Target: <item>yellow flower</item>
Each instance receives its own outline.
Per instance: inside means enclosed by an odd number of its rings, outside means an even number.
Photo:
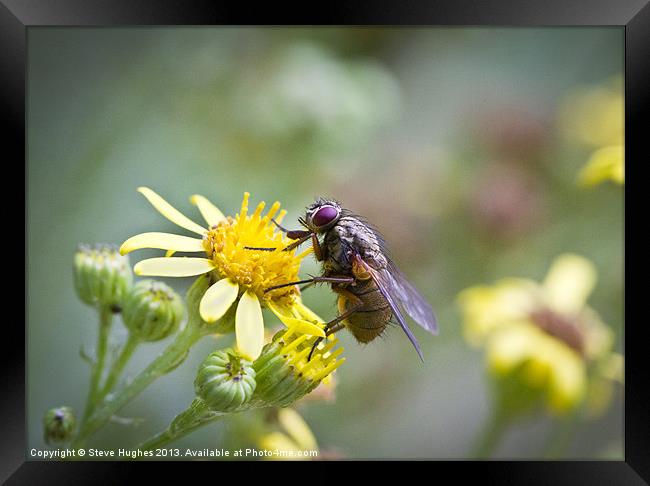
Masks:
[[[309,394],[322,383],[328,383],[334,371],[345,362],[345,358],[339,358],[344,351],[343,347],[338,346],[338,338],[333,334],[317,343],[318,338],[304,334],[300,334],[291,326],[288,330],[279,332],[275,335],[270,343],[266,345],[260,358],[255,361],[254,366],[256,373],[257,386],[254,397],[264,406],[275,406],[284,407],[289,405]]]
[[[272,460],[303,460],[315,457],[309,454],[312,451],[318,451],[318,445],[314,436],[310,428],[298,412],[291,408],[282,408],[277,411],[277,423],[278,429],[264,434],[258,440],[258,444],[261,449],[271,452],[273,455],[267,457]]]
[[[617,354],[611,352],[613,333],[585,303],[596,283],[597,276],[595,267],[590,261],[578,255],[563,254],[554,261],[543,283],[525,279],[504,279],[491,286],[478,286],[465,289],[457,298],[463,314],[465,339],[473,346],[485,346],[488,368],[496,375],[505,376],[515,372],[530,386],[545,391],[547,403],[551,411],[560,414],[568,411],[581,402],[587,393],[589,368],[593,363],[597,374],[602,377],[606,372],[600,364]]]
[[[614,145],[601,148],[592,153],[588,161],[579,173],[579,183],[584,186],[593,186],[605,181],[610,180],[619,184],[624,184],[624,147],[621,145]]]
[[[616,78],[606,85],[584,88],[577,92],[571,94],[560,110],[560,123],[565,134],[569,138],[591,148],[592,152],[587,162],[580,172],[578,178],[579,183],[584,186],[593,186],[610,179],[619,184],[624,184],[624,110],[623,87],[620,79]]]
[[[165,257],[147,259],[139,262],[133,267],[136,275],[174,277],[196,276],[209,273],[213,282],[200,301],[199,309],[202,319],[209,323],[218,321],[236,301],[235,328],[238,351],[252,361],[260,355],[264,342],[263,307],[269,308],[285,325],[299,332],[316,336],[324,336],[320,319],[301,302],[299,290],[296,286],[290,286],[264,293],[270,287],[300,280],[297,274],[302,260],[310,252],[311,248],[299,254],[294,251],[273,251],[253,250],[246,247],[283,249],[292,242],[271,222],[276,215],[279,223],[287,212],[280,209],[280,202],[275,202],[265,216],[261,216],[266,203],[260,202],[252,215],[248,211],[249,193],[245,193],[239,214],[234,217],[227,217],[203,196],[195,195],[189,199],[200,211],[208,226],[204,228],[182,214],[149,188],[141,187],[137,190],[165,217],[182,228],[197,234],[200,238],[164,233],[144,233],[131,237],[122,244],[120,251],[123,255],[137,249],[152,248],[168,250]],[[203,252],[206,257],[173,257],[174,252]]]

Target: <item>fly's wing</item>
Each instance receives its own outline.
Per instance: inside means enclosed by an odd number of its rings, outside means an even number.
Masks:
[[[403,312],[407,314],[423,328],[434,335],[438,335],[438,327],[437,320],[430,305],[391,260],[387,256],[385,240],[379,231],[361,217],[356,217],[365,223],[366,226],[376,237],[384,257],[387,259],[387,265],[372,265],[372,262],[365,262],[369,268],[371,266],[379,277],[374,279],[383,281],[386,292],[390,294],[393,302],[399,304]],[[362,259],[359,254],[360,261]]]
[[[411,342],[422,361],[424,361],[421,349],[417,340],[406,323],[404,318],[398,305],[399,296],[393,288],[393,280],[386,278],[386,271],[376,270],[363,260],[359,254],[355,254],[353,258],[363,268],[368,272],[381,293],[390,306],[393,313],[399,324]]]
[[[438,335],[438,327],[437,320],[430,305],[419,292],[406,278],[391,260],[387,269],[383,269],[379,270],[385,279],[391,283],[390,288],[394,289],[396,300],[398,300],[405,312],[422,327],[434,335]]]

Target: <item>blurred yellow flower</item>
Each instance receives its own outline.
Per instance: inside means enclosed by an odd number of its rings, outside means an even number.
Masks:
[[[488,367],[493,374],[504,377],[514,375],[528,386],[543,391],[550,411],[557,414],[566,413],[582,402],[587,393],[591,367],[595,377],[621,380],[622,367],[613,362],[622,357],[612,352],[613,334],[586,302],[596,283],[597,275],[593,263],[577,254],[563,254],[554,261],[544,281],[540,284],[532,280],[511,278],[501,280],[490,286],[477,286],[469,288],[459,294],[458,301],[463,314],[465,339],[472,345],[485,347]]]
[[[585,166],[581,170],[578,177],[580,185],[587,186],[593,186],[605,181],[610,180],[619,184],[624,184],[624,149],[622,145],[616,146],[608,146],[597,150],[593,152]]]
[[[161,214],[174,223],[202,237],[197,238],[165,233],[144,233],[131,237],[122,244],[119,252],[123,255],[138,249],[151,248],[168,250],[165,257],[148,259],[138,262],[133,269],[137,275],[175,277],[195,276],[210,273],[213,282],[200,301],[199,309],[202,319],[207,322],[217,322],[236,301],[235,329],[238,351],[252,361],[260,355],[265,341],[262,306],[269,308],[286,325],[297,332],[324,337],[320,319],[301,302],[298,288],[294,285],[265,293],[266,288],[299,280],[298,273],[301,262],[311,248],[297,255],[295,251],[270,251],[252,250],[246,247],[282,249],[292,242],[282,233],[277,231],[271,219],[278,213],[277,222],[281,221],[287,211],[279,211],[281,203],[275,202],[265,216],[261,216],[266,203],[260,202],[252,215],[248,214],[249,193],[245,193],[239,214],[235,218],[226,216],[203,196],[195,195],[189,199],[198,208],[208,225],[206,229],[189,219],[149,188],[142,187],[138,189]],[[172,257],[177,251],[206,253],[207,258]]]
[[[271,460],[302,460],[314,458],[314,452],[318,454],[318,445],[314,436],[310,428],[298,412],[291,408],[282,408],[277,411],[276,424],[278,430],[274,430],[261,435],[258,440],[258,444],[261,449],[274,453],[266,457]]]
[[[622,79],[616,78],[608,84],[584,89],[570,95],[560,110],[560,122],[562,129],[567,137],[589,147],[593,150],[587,162],[578,175],[579,184],[586,186],[592,186],[608,180],[621,184],[624,184],[624,104]]]

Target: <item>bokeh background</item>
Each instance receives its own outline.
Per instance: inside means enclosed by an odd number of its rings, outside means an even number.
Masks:
[[[28,38],[28,411],[28,447],[43,448],[41,417],[49,407],[66,404],[82,411],[90,368],[79,356],[81,346],[92,351],[97,329],[95,313],[76,299],[72,282],[72,256],[77,243],[119,242],[140,231],[178,231],[134,191],[140,184],[150,186],[188,216],[201,220],[186,198],[195,192],[207,196],[227,214],[237,212],[244,191],[252,192],[252,202],[280,200],[289,211],[286,222],[295,222],[315,196],[329,194],[375,223],[384,233],[397,263],[433,305],[441,325],[436,338],[413,326],[427,358],[422,365],[399,328],[368,346],[357,345],[349,334],[341,333],[348,362],[338,371],[337,399],[300,408],[323,449],[350,458],[464,458],[469,454],[489,415],[491,403],[483,353],[464,342],[456,297],[463,288],[509,276],[542,279],[554,257],[569,250],[593,260],[600,276],[590,303],[617,335],[615,349],[622,351],[623,313],[623,189],[609,182],[586,190],[575,181],[591,150],[566,128],[567,105],[586,88],[620,82],[623,69],[623,30],[619,28],[556,28],[492,28],[30,28]],[[107,448],[132,446],[161,429],[192,400],[196,366],[218,343],[210,338],[198,343],[183,366],[158,381],[121,412],[123,416],[147,419],[137,427],[112,424],[97,434],[92,444]],[[608,410],[600,418],[577,424],[562,456],[570,458],[623,458],[622,390],[618,389]],[[549,441],[563,430],[557,420],[541,415],[511,428],[493,457],[541,458]],[[228,426],[219,422],[177,442],[178,447],[219,447]],[[335,298],[325,286],[305,292],[304,301],[325,318],[335,314]],[[131,375],[144,367],[167,343],[142,345],[127,371]],[[183,293],[192,279],[166,279]],[[127,332],[118,324],[112,340],[118,344]],[[140,251],[130,257],[133,262],[158,252]],[[318,267],[310,259],[302,273],[317,273]]]

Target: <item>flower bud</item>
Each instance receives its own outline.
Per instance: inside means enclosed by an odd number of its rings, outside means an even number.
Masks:
[[[178,329],[184,313],[184,307],[181,297],[168,286],[161,282],[150,280],[141,280],[133,287],[124,300],[122,312],[123,321],[130,332],[143,341],[158,341],[172,334]]]
[[[121,306],[124,298],[132,285],[133,276],[128,257],[120,255],[117,248],[111,245],[98,244],[93,247],[86,245],[80,245],[74,257],[74,282],[77,293],[80,299],[88,305]]]
[[[255,406],[270,406],[285,407],[308,394],[345,361],[345,358],[337,359],[343,352],[342,346],[332,352],[339,340],[333,335],[329,336],[326,342],[322,341],[314,348],[317,337],[296,333],[292,328],[278,332],[274,337],[273,341],[265,346],[260,357],[254,362],[253,366],[257,374],[257,386],[254,396]]]
[[[76,418],[73,410],[69,407],[64,406],[50,409],[46,413],[43,420],[44,426],[44,440],[49,445],[71,441],[76,429]]]
[[[234,351],[229,349],[214,352],[207,357],[200,367],[194,383],[196,393],[208,406],[212,411],[221,412],[231,412],[239,409],[250,400],[256,388],[256,374],[250,361],[243,358]]]

